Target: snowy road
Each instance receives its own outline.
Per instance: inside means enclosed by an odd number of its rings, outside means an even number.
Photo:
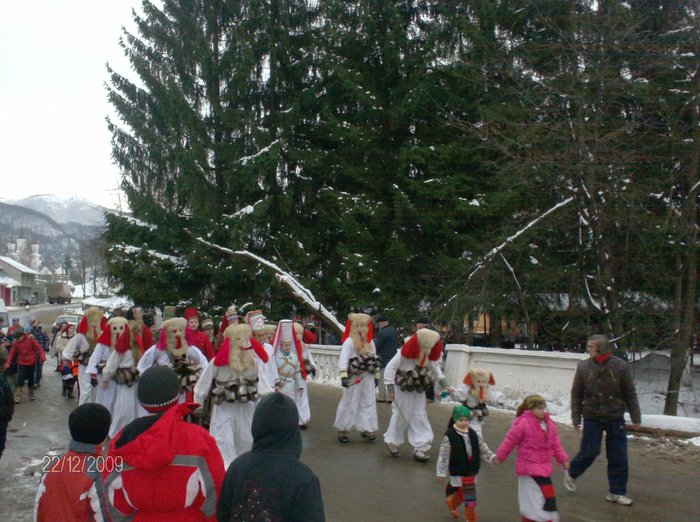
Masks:
[[[383,521],[408,520],[419,522],[451,521],[443,501],[444,481],[434,476],[438,437],[444,430],[450,409],[448,405],[432,404],[427,407],[436,438],[429,464],[413,462],[407,447],[398,460],[389,456],[381,440],[371,443],[361,442],[356,434],[351,434],[351,444],[340,446],[331,427],[341,390],[331,386],[310,384],[312,417],[309,429],[303,432],[304,448],[302,458],[320,477],[327,517],[330,522]],[[566,492],[561,483],[561,470],[555,471],[554,482],[563,522],[696,522],[700,511],[700,497],[696,494],[700,478],[700,448],[658,441],[635,439],[630,441],[631,476],[628,493],[636,500],[631,508],[606,503],[605,459],[600,459],[579,481],[579,491],[576,495]],[[68,440],[67,415],[75,404],[60,397],[59,376],[47,362],[43,386],[37,393],[37,402],[19,404],[8,435],[8,446],[0,463],[0,497],[3,501],[3,520],[29,521],[43,456],[64,451]],[[479,522],[498,522],[518,520],[516,484],[512,456],[502,466],[482,468],[478,489]],[[512,418],[507,412],[492,412],[485,427],[485,439],[494,450],[502,438]],[[562,425],[560,431],[565,449],[572,457],[578,446],[579,434]],[[378,404],[380,431],[388,425],[390,407],[386,404]]]

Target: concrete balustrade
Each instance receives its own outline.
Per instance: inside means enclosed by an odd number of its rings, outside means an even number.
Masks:
[[[554,352],[529,351],[525,350],[475,347],[463,345],[447,344],[446,349],[445,376],[452,386],[459,385],[470,368],[481,368],[491,370],[496,382],[494,388],[510,399],[518,399],[531,393],[538,393],[553,399],[568,399],[575,372],[578,362],[589,356],[585,354]]]

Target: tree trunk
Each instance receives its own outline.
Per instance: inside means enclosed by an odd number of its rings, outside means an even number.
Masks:
[[[698,191],[697,187],[700,167],[700,131],[698,127],[698,112],[700,105],[697,100],[700,93],[700,76],[696,75],[694,86],[695,102],[692,106],[692,117],[695,147],[688,170],[687,181],[687,193],[683,202],[680,220],[681,244],[686,246],[682,254],[683,262],[676,279],[676,292],[680,299],[675,301],[674,313],[678,330],[671,348],[671,370],[664,409],[665,415],[677,415],[678,394],[684,369],[687,363],[691,340],[696,320],[696,312],[695,305],[696,299],[698,248],[698,222],[697,209]]]

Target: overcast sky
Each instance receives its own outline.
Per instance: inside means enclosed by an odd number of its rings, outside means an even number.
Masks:
[[[0,200],[15,199],[38,194],[76,194],[106,206],[114,206],[116,190],[119,184],[118,170],[111,162],[110,135],[104,119],[111,112],[104,85],[107,80],[106,62],[122,74],[128,71],[128,64],[118,44],[121,25],[132,30],[131,8],[140,8],[140,0],[0,0],[0,180]]]

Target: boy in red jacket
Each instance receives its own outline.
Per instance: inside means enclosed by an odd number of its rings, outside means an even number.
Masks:
[[[111,441],[107,457],[124,464],[123,468],[104,472],[104,499],[110,520],[187,522],[215,520],[216,504],[225,472],[221,455],[213,437],[201,427],[187,422],[183,418],[200,405],[193,403],[178,404],[180,382],[174,371],[167,366],[154,366],[144,371],[140,378],[137,394],[138,400],[145,409],[154,414],[138,418],[127,425]]]
[[[61,458],[48,456],[44,457],[45,466],[35,501],[35,522],[46,522],[60,520],[90,520],[101,521],[106,519],[99,498],[101,487],[100,473],[105,467],[114,465],[101,456],[101,444],[107,435],[111,420],[109,412],[104,406],[94,403],[89,403],[78,407],[69,416],[69,427],[71,438],[68,451]]]

